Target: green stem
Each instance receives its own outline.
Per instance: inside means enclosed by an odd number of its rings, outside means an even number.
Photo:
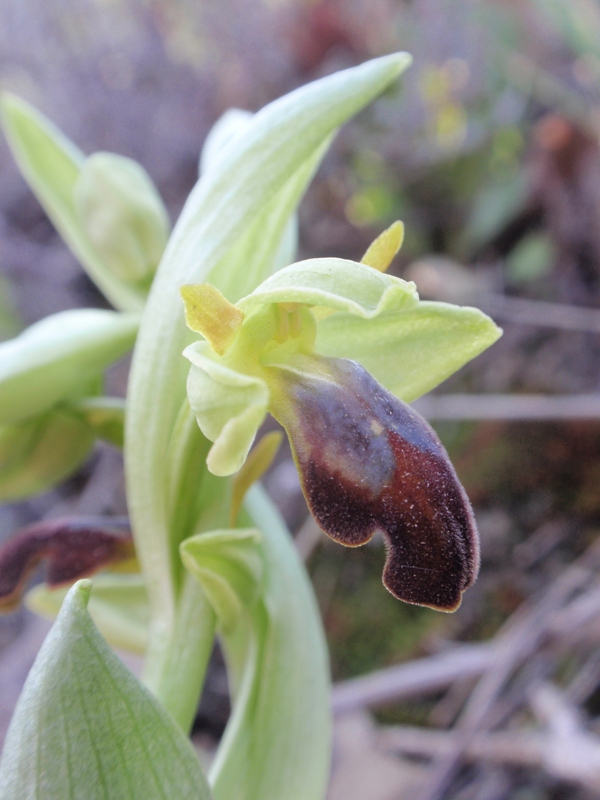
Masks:
[[[174,627],[169,631],[155,629],[146,658],[143,679],[146,685],[170,713],[185,732],[190,730],[197,707],[214,641],[215,629],[215,616],[199,584],[190,575],[186,574],[177,606]]]

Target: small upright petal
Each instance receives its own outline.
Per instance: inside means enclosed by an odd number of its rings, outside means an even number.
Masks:
[[[225,298],[218,289],[209,284],[198,284],[181,286],[180,292],[185,306],[186,323],[190,329],[203,335],[217,354],[223,355],[231,344],[240,328],[244,317],[243,313]]]
[[[361,260],[362,263],[380,271],[385,272],[400,249],[404,239],[404,226],[402,222],[396,221],[379,235],[368,248]]]
[[[389,551],[382,580],[392,594],[407,602],[452,612],[460,605],[462,593],[475,579],[479,563],[477,531],[469,502],[444,449],[434,431],[416,412],[382,388],[358,363],[349,360],[299,356],[276,370],[277,391],[273,392],[272,411],[287,430],[301,477],[305,495],[316,521],[330,537],[348,546],[359,546],[369,541],[377,530],[385,535]]]

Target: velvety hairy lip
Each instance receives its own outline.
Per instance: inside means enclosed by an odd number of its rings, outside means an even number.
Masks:
[[[383,575],[384,584],[392,594],[403,601],[452,612],[460,605],[463,591],[475,580],[479,565],[478,534],[468,498],[437,435],[420,415],[381,387],[361,365],[349,360],[298,356],[289,368],[277,368],[282,389],[273,411],[288,432],[310,510],[326,534],[346,546],[358,546],[368,542],[379,529],[387,542],[387,558]]]
[[[23,528],[0,549],[0,612],[10,610],[18,604],[29,574],[42,560],[46,561],[46,583],[51,586],[58,586],[92,574],[102,568],[135,556],[131,532],[116,534],[114,528],[123,527],[118,521],[105,520],[104,526],[99,520],[67,518],[43,522]]]

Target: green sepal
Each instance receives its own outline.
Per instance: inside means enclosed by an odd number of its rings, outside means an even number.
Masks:
[[[94,444],[94,432],[79,416],[65,408],[52,410],[40,416],[20,423],[0,426],[0,502],[11,502],[46,491],[59,484],[80,466],[88,456]]]
[[[421,301],[417,306],[403,313],[387,313],[369,320],[362,320],[350,314],[334,314],[320,321],[317,327],[316,350],[322,355],[349,358],[362,364],[379,383],[405,402],[411,402],[432,389],[496,341],[502,332],[489,317],[477,309],[434,302]]]
[[[45,318],[31,326],[14,339],[0,344],[0,424],[15,423],[46,410],[68,397],[84,393],[90,381],[100,375],[110,364],[124,355],[132,346],[135,340],[139,318],[135,315],[92,309],[82,309],[62,312]]]
[[[207,466],[212,473],[219,476],[231,475],[241,467],[253,443],[256,433],[267,413],[269,402],[269,391],[266,383],[259,378],[237,372],[210,358],[210,347],[204,342],[198,342],[186,348],[184,355],[192,362],[187,384],[188,399],[199,426],[206,437],[214,443],[208,455]]]
[[[317,258],[296,263],[280,270],[268,278],[248,296],[239,301],[238,307],[245,312],[267,303],[297,303],[324,307],[337,311],[347,312],[362,318],[369,319],[385,312],[407,310],[419,303],[415,284],[381,272],[363,264],[338,258]]]
[[[39,798],[70,798],[74,800],[115,800],[125,798],[210,800],[211,795],[196,755],[189,741],[163,708],[112,652],[95,627],[87,610],[91,582],[83,579],[69,591],[57,620],[42,646],[26,682],[8,731],[0,768],[0,796],[5,800],[35,800]]]
[[[145,300],[145,293],[125,283],[117,278],[96,251],[83,228],[74,204],[74,191],[85,157],[81,151],[48,119],[25,101],[9,93],[3,93],[0,100],[0,120],[13,155],[24,177],[61,236],[92,279],[107,298],[117,308],[124,311],[140,311]]]
[[[127,574],[106,573],[93,576],[93,591],[88,606],[88,610],[95,624],[103,636],[111,645],[133,653],[143,654],[146,648],[149,613],[147,594],[143,579],[140,574]],[[26,594],[24,600],[25,604],[32,612],[50,619],[56,618],[70,587],[51,588],[42,583],[37,585]]]
[[[242,618],[256,601],[260,594],[264,569],[262,550],[262,537],[258,530],[251,529],[225,529],[196,535],[184,541],[180,547],[181,556],[185,567],[200,583],[216,614],[220,630],[226,634],[232,634]]]
[[[165,248],[170,230],[168,214],[161,197],[147,172],[135,161],[116,154],[101,152],[92,155],[84,161],[74,188],[74,202],[82,227],[97,253],[115,276],[126,284],[138,285],[140,289],[148,288]]]

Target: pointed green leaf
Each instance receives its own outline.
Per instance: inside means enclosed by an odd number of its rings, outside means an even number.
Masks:
[[[348,312],[364,318],[371,318],[384,312],[401,311],[416,306],[418,299],[415,284],[384,273],[357,262],[334,258],[316,258],[290,265],[266,279],[257,289],[237,304],[244,311],[248,311],[266,303],[301,303],[314,306],[323,306],[332,310]]]
[[[90,453],[94,442],[94,432],[79,416],[66,409],[57,409],[25,422],[0,426],[0,502],[10,502],[46,491],[60,483],[79,467]]]
[[[91,586],[91,581],[80,581],[71,589],[55,624],[40,650],[17,705],[7,736],[0,768],[0,796],[5,800],[37,800],[41,798],[69,798],[73,800],[121,800],[125,798],[145,798],[149,800],[168,800],[172,798],[209,799],[210,793],[191,744],[159,704],[115,656],[95,628],[86,608]]]
[[[135,340],[139,318],[135,315],[92,309],[64,311],[50,316],[31,326],[13,340],[0,344],[0,424],[18,422],[50,408],[59,401],[75,394],[81,394],[90,380],[103,372],[109,364],[121,357],[131,348]]]
[[[317,328],[316,350],[323,355],[349,358],[359,362],[386,388],[406,402],[411,402],[432,389],[496,341],[502,332],[490,318],[475,308],[455,306],[443,303],[422,301],[418,306],[403,313],[384,314],[371,320],[361,320],[348,314],[334,314],[320,321]]]
[[[127,311],[138,311],[144,306],[144,294],[122,282],[107,267],[92,245],[82,226],[74,205],[74,191],[85,157],[77,147],[61,133],[54,124],[26,102],[11,94],[4,93],[0,101],[0,117],[3,128],[14,157],[29,185],[62,237],[95,283],[115,307]]]
[[[143,655],[147,642],[147,631],[149,620],[149,612],[146,589],[141,575],[106,573],[97,575],[93,579],[93,592],[89,601],[88,610],[95,624],[108,642],[115,647]],[[56,618],[70,587],[50,588],[44,584],[38,584],[25,595],[25,605],[36,614],[52,619]]]

